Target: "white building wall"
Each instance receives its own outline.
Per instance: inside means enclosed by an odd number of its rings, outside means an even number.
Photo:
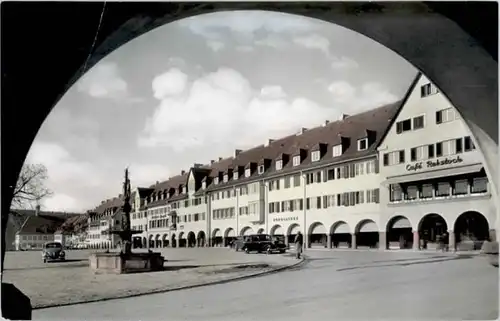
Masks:
[[[452,155],[432,158],[433,161],[459,157],[462,161],[458,163],[432,167],[427,166],[427,160],[411,161],[410,156],[410,149],[416,147],[472,135],[456,110],[441,92],[421,98],[421,86],[431,83],[423,74],[416,84],[408,99],[393,124],[379,149],[380,174],[383,180],[390,178],[418,173],[423,173],[441,169],[459,168],[484,163],[484,158],[477,149]],[[398,215],[404,215],[411,222],[413,230],[417,231],[420,220],[427,214],[434,213],[440,214],[446,221],[448,229],[453,229],[454,224],[459,215],[468,211],[476,211],[483,214],[487,219],[491,229],[494,225],[496,220],[495,210],[490,195],[483,195],[467,197],[459,196],[445,200],[404,202],[397,204],[389,204],[389,185],[382,184],[380,189],[381,207],[381,231],[385,231],[386,226],[390,219]],[[412,130],[397,134],[396,122],[424,115],[424,128]],[[399,150],[405,150],[405,162],[397,165],[383,166],[383,154]],[[450,107],[455,111],[453,120],[438,124],[436,122],[436,112]],[[413,165],[422,162],[422,168],[417,168]]]

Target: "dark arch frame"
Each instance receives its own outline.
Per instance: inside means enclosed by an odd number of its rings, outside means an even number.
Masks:
[[[461,230],[468,227],[465,226],[469,224],[469,220],[475,221],[478,224],[476,233],[471,233],[472,232],[467,230],[463,232],[468,232],[472,234],[474,238],[478,238],[477,241],[484,241],[490,239],[490,225],[486,216],[478,211],[473,210],[469,210],[460,214],[456,219],[453,225],[453,231],[455,235],[456,241],[458,244],[462,239]]]
[[[414,224],[408,217],[402,214],[396,214],[389,219],[386,224],[385,229],[386,235],[385,244],[381,244],[386,248],[391,248],[391,245],[397,242],[400,249],[410,249],[414,246],[413,242],[414,240],[413,233],[415,229]],[[407,220],[410,224],[410,228],[401,228],[395,229],[394,226],[401,219]]]
[[[495,153],[498,149],[498,89],[497,84],[498,4],[494,2],[437,3],[427,2],[383,3],[247,3],[223,2],[219,3],[126,3],[107,3],[103,19],[91,58],[87,63],[88,69],[120,45],[141,34],[174,19],[179,19],[187,16],[222,10],[257,9],[273,10],[312,16],[325,20],[334,20],[338,24],[364,34],[396,51],[425,73],[447,96],[464,117],[485,156],[488,176],[497,178]],[[2,232],[5,232],[12,193],[23,162],[34,138],[46,116],[70,86],[77,80],[95,37],[95,29],[103,10],[102,3],[21,3],[11,2],[2,4],[2,75],[2,129],[9,133],[9,144],[2,144]],[[26,74],[43,76],[45,81],[38,81],[31,95],[23,95]],[[29,111],[31,117],[24,117],[26,109],[18,106],[37,106]],[[465,81],[471,85],[467,91],[455,83]],[[2,272],[5,252],[5,239],[2,237]],[[404,15],[405,19],[385,19],[389,15]],[[441,32],[425,32],[425,25]],[[441,34],[447,34],[446,39],[435,39]],[[23,126],[19,126],[18,119],[23,119]],[[466,110],[467,106],[474,106],[474,110]],[[70,31],[73,37],[65,36]],[[412,38],[413,44],[405,41]],[[497,193],[493,191],[495,202]]]

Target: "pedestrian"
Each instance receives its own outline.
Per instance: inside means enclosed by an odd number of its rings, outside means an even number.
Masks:
[[[296,253],[296,258],[299,259],[301,258],[302,249],[303,245],[303,237],[301,232],[299,230],[294,240]]]

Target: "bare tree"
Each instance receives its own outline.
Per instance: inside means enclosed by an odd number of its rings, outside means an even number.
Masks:
[[[47,172],[47,168],[42,164],[24,164],[20,174],[13,194],[12,207],[20,208],[33,207],[39,204],[42,199],[53,194],[46,186],[46,181],[48,177]]]

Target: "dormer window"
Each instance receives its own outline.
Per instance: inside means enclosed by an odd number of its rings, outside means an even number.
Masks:
[[[182,193],[185,193],[183,194],[187,193],[187,188],[185,185],[182,189]]]
[[[206,189],[206,181],[203,181],[202,184],[202,189]]]
[[[238,178],[238,172],[236,171],[234,171],[233,176],[233,180],[237,180]]]
[[[333,157],[337,157],[342,155],[342,146],[340,143],[339,145],[333,146]]]
[[[265,170],[265,169],[264,165],[259,165],[258,168],[258,174],[263,174]]]
[[[214,179],[214,183],[216,186],[219,182],[219,177],[215,177]]]
[[[283,166],[283,162],[282,160],[278,160],[277,162],[276,160],[276,170],[281,170]]]
[[[298,156],[294,156],[293,159],[293,166],[299,166],[301,162],[301,159],[300,155],[296,155]]]
[[[251,169],[249,168],[247,169],[245,169],[245,177],[250,177],[251,175]]]
[[[228,182],[229,176],[228,174],[225,174],[223,178],[223,182],[226,183]]]
[[[312,151],[311,154],[311,158],[312,162],[316,162],[320,160],[320,152],[319,150],[317,151]]]
[[[363,138],[358,140],[358,151],[362,151],[367,149],[368,147],[368,138]]]

